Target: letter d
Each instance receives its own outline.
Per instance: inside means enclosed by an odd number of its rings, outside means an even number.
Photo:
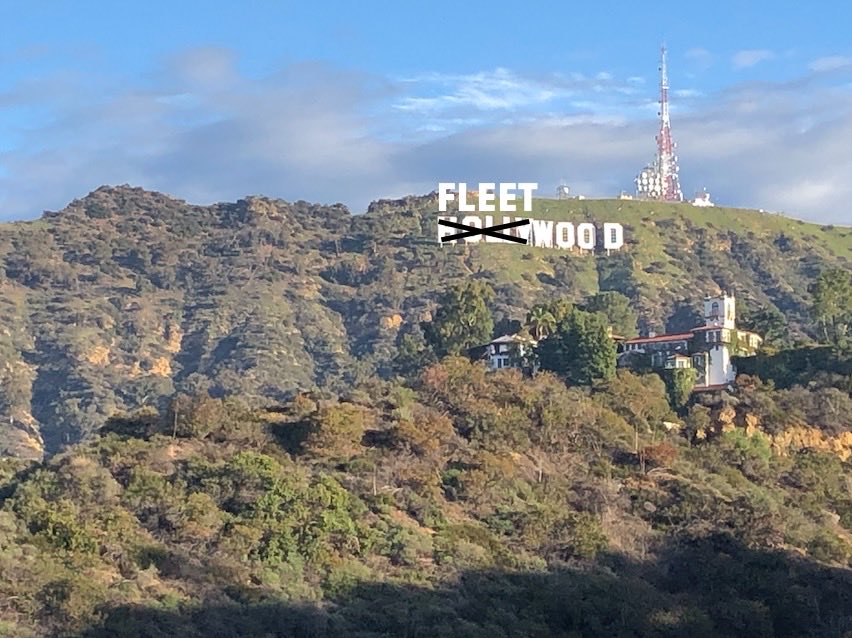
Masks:
[[[623,228],[620,223],[604,223],[604,249],[609,250],[618,250],[624,245]]]

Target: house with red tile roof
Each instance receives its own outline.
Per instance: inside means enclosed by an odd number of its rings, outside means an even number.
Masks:
[[[650,365],[657,369],[694,368],[697,373],[695,391],[704,391],[722,389],[731,385],[737,376],[733,357],[755,355],[762,342],[762,337],[756,333],[736,327],[736,301],[733,294],[724,293],[717,297],[706,297],[704,305],[705,323],[687,332],[658,335],[652,333],[645,336],[624,340],[621,345],[620,362],[628,365],[632,355],[643,355],[646,360],[650,357]]]

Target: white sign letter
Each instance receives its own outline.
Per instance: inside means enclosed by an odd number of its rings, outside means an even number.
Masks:
[[[501,212],[516,212],[516,208],[515,204],[510,204],[507,202],[515,200],[515,193],[508,193],[516,188],[516,183],[500,183],[499,191],[500,193],[500,201],[499,203]]]
[[[567,222],[558,222],[555,227],[555,238],[556,246],[561,249],[569,249],[573,247],[575,243],[575,233],[574,224]]]
[[[580,223],[577,228],[577,237],[576,242],[578,247],[585,250],[594,250],[596,245],[596,232],[594,224],[590,223]]]
[[[484,235],[484,241],[487,243],[504,243],[504,240],[486,235]],[[485,216],[483,228],[487,228],[494,225],[492,216]],[[506,230],[501,232],[507,232]]]
[[[619,249],[624,245],[623,228],[621,224],[617,223],[604,223],[604,249],[609,250],[615,250]]]
[[[524,194],[524,211],[529,213],[532,209],[532,191],[538,189],[538,183],[518,183],[517,185],[518,189],[522,190]]]
[[[439,212],[446,212],[447,208],[447,203],[455,199],[454,194],[450,191],[455,187],[455,183],[438,183],[439,208]]]
[[[463,218],[461,223],[466,226],[472,226],[478,228],[482,227],[480,218],[476,216],[467,216]],[[478,243],[483,235],[477,234],[463,239],[467,243]],[[465,231],[458,231],[461,232],[467,232]]]
[[[531,232],[532,225],[531,223],[516,227],[514,230],[516,236],[524,240],[529,244],[530,230]],[[508,223],[511,221],[508,217],[504,217],[504,223]],[[527,218],[520,218],[516,217],[514,221],[520,221]]]
[[[459,212],[475,212],[477,207],[473,204],[467,204],[467,196],[468,192],[466,183],[459,183],[459,189],[458,187],[459,197]]]
[[[479,208],[480,212],[494,212],[495,210],[494,204],[488,202],[493,202],[495,198],[495,183],[480,183],[479,188]]]
[[[536,220],[531,220],[534,243],[535,246],[540,247],[552,248],[553,236],[553,221],[549,220]]]
[[[461,232],[455,229],[445,226],[438,224],[438,237],[439,243],[443,237]],[[444,220],[452,222],[457,222],[457,217],[451,216],[449,217],[438,217],[438,220]],[[457,240],[453,240],[448,242],[440,242],[443,243],[457,243]]]

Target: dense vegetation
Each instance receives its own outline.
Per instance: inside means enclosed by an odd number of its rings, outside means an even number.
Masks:
[[[736,289],[743,316],[756,323],[779,347],[842,334],[845,325],[830,313],[837,300],[808,290],[821,273],[835,266],[847,270],[852,251],[852,230],[820,227],[778,216],[728,209],[622,201],[535,200],[533,215],[540,218],[623,222],[628,245],[612,255],[573,254],[511,245],[437,245],[434,196],[376,202],[365,215],[352,215],[343,207],[248,198],[235,203],[200,207],[141,189],[104,187],[36,221],[0,225],[0,451],[30,459],[54,452],[96,430],[115,412],[149,406],[161,411],[175,392],[239,396],[253,405],[276,403],[319,387],[337,393],[376,376],[387,379],[400,370],[415,371],[425,362],[414,357],[427,337],[419,326],[431,323],[439,298],[461,281],[487,282],[496,293],[488,302],[495,332],[504,332],[523,321],[533,305],[564,296],[577,303],[600,291],[619,291],[629,298],[630,308],[619,308],[603,298],[589,311],[609,310],[616,331],[624,329],[624,312],[637,314],[640,329],[691,329],[701,296],[724,289]],[[438,354],[455,351],[464,344],[448,332]],[[815,293],[822,301],[825,321],[815,322],[810,315]]]
[[[852,284],[849,230],[814,227],[772,216],[625,202],[536,202],[542,213],[624,222],[633,240],[624,253],[598,257],[514,247],[436,246],[430,197],[376,203],[366,215],[352,218],[345,209],[256,199],[198,208],[140,189],[102,189],[39,221],[0,229],[0,414],[6,458],[0,457],[0,637],[311,636],[617,637],[852,636]],[[740,375],[731,391],[693,394],[694,370],[618,369],[612,334],[694,327],[701,297],[720,288],[737,289],[742,324],[768,336],[764,353],[738,361]],[[539,341],[529,369],[490,372],[468,356],[494,334],[525,333]]]
[[[425,369],[410,385],[374,380],[337,399],[304,393],[270,411],[251,410],[234,399],[179,395],[162,414],[149,410],[113,418],[91,441],[58,454],[43,464],[24,468],[21,461],[5,461],[0,514],[0,632],[13,636],[602,636],[840,636],[852,628],[852,512],[848,394],[825,388],[778,390],[745,376],[735,394],[692,404],[683,420],[672,412],[664,382],[655,374],[639,375],[620,369],[611,380],[571,389],[549,372],[526,378],[514,369],[491,373],[464,358],[449,357]],[[802,428],[803,418],[822,427]]]

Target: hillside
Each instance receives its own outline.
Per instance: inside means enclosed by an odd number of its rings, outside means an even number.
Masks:
[[[131,187],[103,187],[57,212],[45,213],[40,220],[0,225],[0,451],[37,459],[85,436],[114,414],[144,406],[159,408],[176,392],[208,391],[215,397],[237,394],[254,404],[283,401],[300,391],[322,388],[337,393],[378,374],[386,377],[400,336],[431,316],[437,296],[453,283],[472,276],[492,282],[497,292],[493,310],[497,319],[520,319],[534,302],[560,295],[577,300],[599,290],[618,290],[630,296],[645,328],[663,330],[668,316],[681,316],[706,293],[732,288],[748,306],[774,308],[783,314],[794,337],[810,335],[808,285],[824,267],[849,266],[852,255],[852,230],[814,225],[751,211],[620,201],[536,200],[534,215],[539,218],[622,222],[629,245],[618,254],[596,256],[504,245],[439,246],[435,240],[436,198],[426,196],[375,202],[364,215],[352,215],[346,208],[252,197],[233,203],[199,206]]]
[[[692,406],[682,431],[669,431],[662,424],[673,419],[660,378],[620,371],[616,379],[594,388],[570,388],[550,373],[525,379],[516,369],[490,373],[462,358],[448,358],[428,368],[410,385],[371,381],[337,401],[304,394],[269,411],[247,410],[239,400],[179,399],[162,415],[149,410],[109,422],[97,435],[27,469],[22,461],[0,460],[0,634],[22,638],[53,637],[274,636],[328,638],[577,636],[604,638],[839,637],[852,630],[852,498],[849,488],[852,442],[848,421],[828,430],[829,404],[841,422],[852,410],[839,391],[772,390],[752,381],[740,385],[736,405]],[[797,426],[800,412],[826,429]]]

